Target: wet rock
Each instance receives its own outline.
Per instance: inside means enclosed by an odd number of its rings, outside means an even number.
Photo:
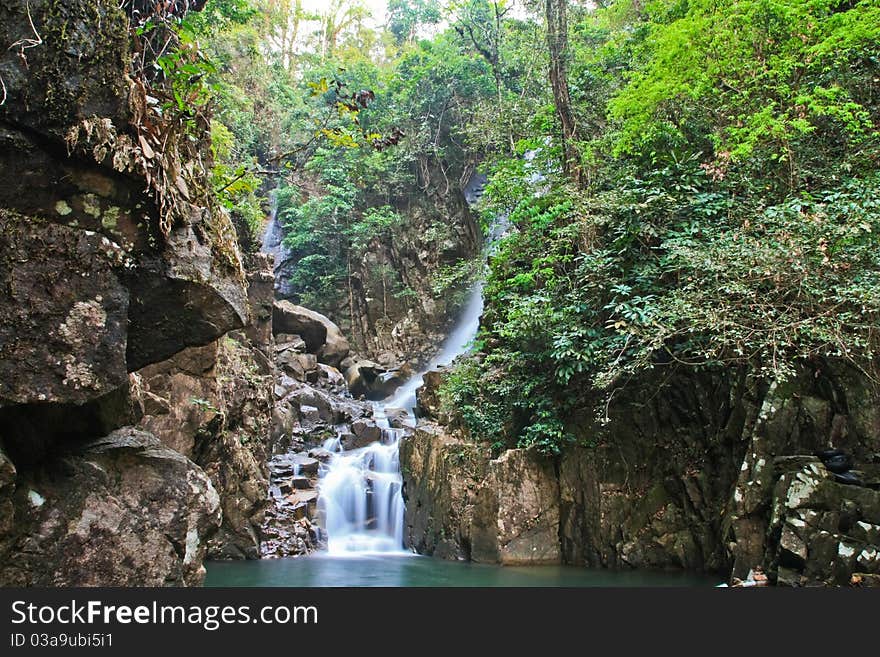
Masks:
[[[322,414],[317,407],[301,404],[299,407],[299,416],[301,424],[310,427],[314,427],[323,422]]]
[[[365,446],[365,445],[361,443],[356,435],[345,429],[337,429],[337,435],[343,450],[350,450]]]
[[[395,369],[379,374],[374,381],[370,388],[369,397],[378,400],[385,399],[393,395],[397,389],[409,379],[412,373],[408,366],[402,366],[401,368]]]
[[[404,439],[400,451],[407,501],[407,542],[419,552],[438,556],[515,562],[533,552],[554,560],[554,543],[563,562],[593,566],[724,571],[741,580],[760,565],[771,583],[794,585],[847,584],[854,573],[874,571],[875,563],[878,473],[872,456],[877,450],[876,414],[854,411],[853,402],[875,408],[876,399],[846,366],[835,364],[820,372],[806,370],[785,384],[767,386],[736,372],[682,373],[660,381],[645,379],[622,388],[602,412],[609,420],[599,427],[587,416],[571,417],[580,437],[594,446],[566,448],[554,468],[543,468],[514,449],[495,459],[473,453],[479,446],[423,423],[412,438]],[[828,449],[829,442],[853,457],[851,472],[857,481],[841,483],[812,452]]]
[[[426,422],[401,446],[401,466],[405,474],[407,495],[415,499],[415,518],[409,519],[411,544],[420,551],[451,554],[473,556],[488,561],[559,561],[597,567],[687,568],[697,570],[724,563],[724,545],[711,525],[726,502],[738,468],[701,442],[707,434],[706,421],[730,433],[732,442],[738,440],[738,415],[732,420],[724,409],[732,394],[727,390],[708,400],[686,379],[654,387],[650,395],[636,388],[621,391],[608,409],[611,421],[605,431],[593,425],[583,434],[599,444],[589,449],[570,447],[558,461],[558,474],[550,461],[541,464],[535,455],[518,452],[495,460],[484,456],[476,463],[470,451],[454,443],[468,445],[466,439],[434,436],[435,448],[427,448]],[[677,447],[675,452],[658,451],[657,444],[673,444],[693,435],[693,445]],[[446,453],[444,466],[426,467],[424,454]],[[530,511],[521,513],[506,505],[505,498]],[[675,389],[675,407],[662,395]],[[718,409],[717,416],[708,417],[704,409]],[[503,497],[491,489],[505,490]],[[465,530],[462,517],[468,518]]]
[[[855,587],[876,588],[880,588],[880,575],[864,573],[854,573],[850,579],[849,585]]]
[[[346,423],[365,416],[371,410],[366,405],[340,397],[307,385],[294,390],[288,397],[288,401],[293,405],[302,408],[303,404],[318,409],[318,419],[330,425],[336,425]]]
[[[307,504],[296,508],[287,506],[282,510],[272,510],[272,517],[264,527],[263,533],[264,537],[261,547],[262,558],[277,558],[303,556],[322,546],[319,536],[320,531],[307,516]]]
[[[283,443],[289,443],[292,434],[295,429],[299,428],[298,415],[286,401],[274,404],[271,417],[270,441],[273,453],[279,453],[284,451],[289,445]]]
[[[288,453],[275,454],[268,462],[268,467],[272,481],[280,481],[288,479],[296,474],[298,467],[297,460],[301,455],[286,452]]]
[[[203,164],[209,148],[209,134],[181,137],[166,129],[161,158],[149,155],[150,130],[163,131],[163,118],[143,102],[143,87],[132,76],[128,16],[119,3],[60,0],[52,3],[12,0],[1,9],[0,41],[15,43],[37,24],[42,42],[24,57],[13,48],[0,53],[5,96],[0,111],[0,207],[0,253],[0,284],[7,290],[11,308],[0,305],[0,382],[0,433],[16,466],[18,483],[29,481],[62,464],[57,486],[66,486],[67,476],[109,498],[97,501],[72,487],[62,508],[74,519],[81,509],[99,517],[66,534],[56,525],[29,526],[40,535],[17,534],[35,556],[16,570],[17,581],[43,581],[38,555],[71,549],[66,572],[51,583],[88,582],[87,560],[95,566],[95,579],[107,575],[110,584],[195,583],[205,545],[201,534],[159,527],[174,511],[160,491],[163,476],[167,495],[176,495],[180,505],[191,504],[203,470],[186,471],[191,489],[181,485],[168,448],[108,449],[82,463],[69,454],[71,447],[141,420],[182,453],[198,457],[193,434],[215,435],[223,463],[212,476],[224,482],[223,499],[250,500],[254,463],[236,471],[249,449],[238,450],[258,428],[250,418],[231,419],[249,387],[235,385],[219,412],[212,372],[192,370],[190,347],[203,347],[254,319],[242,340],[255,347],[248,374],[272,371],[266,340],[266,279],[255,269],[247,285],[230,218],[213,200]],[[176,572],[162,553],[166,545],[186,564]],[[175,357],[174,370],[133,373]],[[132,519],[137,491],[145,495],[140,512],[145,517],[140,525]],[[122,582],[121,565],[102,564],[113,557],[130,568],[130,579]],[[152,569],[135,557],[137,542],[144,542],[143,559],[154,559]],[[107,460],[107,478],[89,471]],[[111,540],[100,535],[110,526],[119,536]],[[45,557],[45,569],[62,559],[58,555]],[[227,441],[226,430],[235,430],[237,445]],[[224,513],[231,523],[236,513],[231,505]],[[113,526],[113,504],[122,505]],[[205,503],[217,494],[202,490]],[[148,480],[150,458],[157,469]]]
[[[4,4],[4,19],[0,27],[0,38],[5,43],[15,43],[25,35],[33,35],[30,20],[39,25],[44,48],[30,48],[26,61],[18,56],[16,49],[10,49],[0,58],[7,95],[6,102],[0,108],[0,118],[24,126],[30,131],[48,136],[62,143],[69,127],[89,114],[107,117],[123,126],[128,118],[127,89],[122,75],[129,46],[124,12],[113,3],[99,3],[70,0],[53,8],[40,3],[11,0]],[[102,48],[94,48],[99,41]],[[57,38],[65,33],[66,39]]]
[[[158,405],[144,402],[145,415],[139,426],[152,432],[166,444],[196,461],[211,478],[220,497],[223,516],[221,528],[209,542],[210,558],[231,559],[255,558],[259,556],[260,528],[267,503],[268,471],[266,466],[272,409],[272,385],[274,368],[265,368],[265,353],[272,353],[271,332],[264,327],[248,336],[246,332],[238,332],[206,346],[186,349],[166,361],[146,367],[138,372],[140,394],[146,399],[162,400],[167,412],[151,413],[145,410]],[[250,288],[251,317],[257,318],[266,300],[261,297],[272,286],[263,281],[260,286]],[[260,277],[272,276],[264,270]]]
[[[436,420],[440,419],[441,404],[440,403],[439,390],[444,380],[445,374],[444,370],[437,369],[426,372],[423,376],[423,381],[422,386],[417,389],[416,394],[417,403],[416,410],[418,416]]]
[[[318,474],[319,462],[317,459],[302,454],[298,454],[295,461],[301,473],[308,476],[315,476]]]
[[[328,462],[333,456],[333,454],[327,450],[322,448],[315,448],[308,451],[308,456],[322,463]]]
[[[66,449],[69,443],[80,439],[105,435],[123,426],[138,423],[144,411],[133,390],[136,386],[136,379],[96,399],[82,404],[51,403],[19,404],[0,407],[0,431],[6,452],[19,470],[25,470]]]
[[[384,410],[390,426],[394,428],[402,429],[410,427],[412,420],[410,414],[405,409],[399,408],[394,408],[386,407]]]
[[[287,498],[290,503],[295,507],[299,507],[304,505],[310,507],[310,516],[313,511],[317,502],[318,492],[314,490],[300,490],[298,489],[291,493]]]
[[[226,332],[246,325],[248,316],[246,292],[243,286],[243,271],[239,271],[232,280],[220,279],[212,267],[210,245],[204,245],[199,258],[193,258],[187,245],[199,243],[194,232],[187,235],[176,236],[175,241],[183,252],[165,251],[166,261],[151,270],[143,269],[131,284],[130,322],[126,356],[130,369],[137,369],[169,357],[188,346],[205,344],[220,337]]]
[[[369,394],[372,387],[378,376],[388,371],[379,364],[372,361],[357,361],[345,371],[344,376],[349,389],[352,395],[357,396],[365,396]]]
[[[274,307],[273,329],[276,333],[295,334],[300,336],[306,344],[307,351],[312,354],[316,354],[321,362],[334,366],[338,365],[349,353],[349,345],[337,326],[327,318],[321,314],[291,303],[287,301],[276,301]]]
[[[247,389],[238,378],[227,378],[224,396],[227,401],[225,421],[214,433],[204,433],[196,446],[195,459],[212,479],[220,497],[223,517],[220,529],[208,543],[210,558],[257,558],[259,554],[259,530],[267,504],[268,476],[267,470],[270,397],[266,386],[253,381]],[[238,388],[238,395],[233,395],[231,389]]]
[[[148,433],[127,428],[86,444],[74,454],[66,455],[18,479],[15,497],[15,531],[0,538],[0,582],[7,586],[191,586],[200,584],[204,577],[203,561],[207,540],[220,524],[219,499],[207,475],[195,464]]]
[[[308,477],[304,476],[295,476],[291,478],[290,483],[293,489],[301,490],[312,489],[313,487]]]
[[[362,447],[382,439],[382,431],[380,427],[376,425],[373,421],[364,419],[359,419],[352,422],[351,429],[356,439],[352,441],[350,448],[347,444],[347,449]]]
[[[400,386],[409,379],[412,373],[407,364],[395,369],[389,369],[372,361],[358,361],[349,367],[345,372],[345,378],[352,395],[366,397],[372,400],[380,400],[385,399],[394,393]]]
[[[184,171],[195,189],[201,174],[177,156],[171,156],[149,174],[132,163],[131,125],[137,94],[129,74],[130,48],[126,14],[118,5],[71,0],[37,3],[14,0],[5,4],[0,39],[16,43],[37,24],[43,41],[23,58],[13,47],[0,53],[5,102],[0,107],[0,237],[7,260],[0,260],[0,275],[14,311],[0,307],[0,363],[20,369],[17,377],[1,376],[8,388],[0,391],[3,402],[30,403],[28,388],[33,386],[34,402],[83,405],[124,384],[123,374],[166,359],[185,347],[205,344],[246,323],[247,309],[244,275],[235,245],[220,244],[232,228],[228,218],[204,198],[177,198],[173,217],[161,216],[148,180],[175,179]],[[35,334],[41,336],[42,344],[27,344]]]

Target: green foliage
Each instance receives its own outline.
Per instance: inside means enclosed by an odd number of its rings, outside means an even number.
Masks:
[[[437,297],[459,290],[467,290],[483,273],[480,263],[474,260],[461,260],[453,264],[443,266],[437,270],[432,279],[432,288]]]
[[[357,26],[358,7],[337,3],[319,49],[299,53],[284,35],[301,16],[280,2],[255,17],[243,0],[224,0],[186,29],[207,41],[212,69],[185,47],[162,60],[174,92],[169,109],[214,97],[214,185],[224,205],[254,229],[259,222],[259,181],[252,172],[286,162],[277,204],[296,265],[291,282],[302,303],[326,310],[346,304],[354,262],[366,274],[363,284],[390,303],[415,304],[414,294],[381,256],[406,230],[414,197],[448,194],[478,159],[490,176],[482,218],[485,229],[497,215],[507,216],[513,229],[491,255],[485,287],[486,306],[476,352],[453,371],[442,391],[443,404],[471,436],[500,448],[520,444],[556,454],[575,439],[574,410],[602,407],[619,385],[660,367],[743,367],[760,377],[783,379],[804,360],[844,358],[863,367],[877,348],[880,199],[880,95],[880,9],[874,0],[667,0],[603,2],[595,12],[569,2],[569,81],[584,183],[578,188],[564,178],[557,117],[545,77],[549,59],[538,5],[514,13],[507,2],[447,2],[444,28],[435,2],[390,2],[387,33]],[[446,297],[465,289],[480,272],[478,264],[449,262],[433,274],[433,294]],[[437,220],[418,235],[420,249],[443,249],[449,227]]]
[[[231,213],[238,233],[240,243],[248,251],[255,251],[259,245],[264,216],[261,199],[258,194],[261,182],[246,164],[242,162],[243,157],[235,152],[235,138],[231,131],[220,121],[214,120],[211,124],[211,150],[214,163],[211,178],[213,188],[221,205]]]
[[[250,0],[210,0],[201,11],[188,14],[185,20],[190,31],[195,34],[215,39],[222,35],[248,23],[256,18],[259,10]]]
[[[388,205],[366,206],[363,189],[384,173],[383,158],[377,157],[378,171],[372,168],[373,158],[343,147],[320,147],[307,166],[308,170],[318,176],[323,194],[303,198],[295,186],[282,187],[278,195],[279,218],[286,231],[284,241],[298,264],[289,283],[304,304],[322,310],[330,309],[348,292],[349,262],[361,260],[377,240],[387,240],[402,221],[401,215]]]
[[[389,0],[387,4],[389,21],[388,28],[398,44],[402,44],[413,41],[418,35],[420,27],[430,25],[435,25],[442,20],[442,11],[438,0]]]
[[[876,147],[878,132],[871,119],[870,105],[877,102],[863,85],[864,74],[858,69],[876,68],[880,39],[880,8],[874,1],[844,2],[837,0],[740,0],[722,8],[712,0],[690,0],[686,2],[652,2],[646,9],[644,37],[634,44],[633,65],[625,85],[609,104],[610,115],[621,122],[615,146],[618,153],[642,153],[664,143],[678,146],[698,139],[735,161],[757,158],[761,167],[785,166],[789,179],[800,175],[798,151],[805,146],[838,143],[858,158],[869,141]]]
[[[534,445],[547,452],[562,450],[576,432],[574,409],[592,409],[598,421],[616,388],[657,368],[746,368],[753,376],[782,381],[806,360],[845,359],[867,371],[878,346],[875,327],[880,319],[880,195],[877,80],[880,75],[877,4],[873,2],[742,0],[724,5],[707,0],[655,0],[636,9],[622,1],[579,17],[572,26],[570,87],[579,126],[587,185],[577,190],[561,177],[559,147],[544,141],[556,131],[553,120],[532,120],[513,157],[493,157],[485,215],[507,214],[514,227],[491,260],[478,354],[459,364],[440,393],[448,409],[471,435],[497,446]]]

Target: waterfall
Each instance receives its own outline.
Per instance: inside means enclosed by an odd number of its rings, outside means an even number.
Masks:
[[[283,245],[283,228],[278,218],[279,206],[278,208],[277,190],[271,192],[269,197],[270,201],[270,212],[263,236],[261,246],[261,252],[277,256],[282,255]]]
[[[295,263],[292,254],[283,241],[285,234],[284,228],[279,218],[279,210],[278,193],[276,189],[270,193],[270,212],[262,238],[261,253],[271,254],[274,258],[274,267],[276,298],[290,298],[294,292],[288,281],[288,271]]]
[[[403,540],[404,504],[402,494],[402,478],[399,467],[398,444],[402,430],[389,427],[382,403],[376,403],[374,418],[382,430],[382,439],[365,447],[348,451],[340,451],[338,439],[329,439],[324,447],[335,453],[319,472],[319,488],[318,509],[324,520],[324,528],[328,537],[328,554],[339,555],[382,553],[403,553]]]
[[[386,400],[374,403],[374,419],[381,430],[381,440],[359,449],[342,451],[339,438],[331,438],[323,445],[333,456],[319,470],[318,512],[322,515],[328,540],[328,553],[332,556],[378,553],[389,554],[408,554],[403,546],[404,506],[399,458],[399,441],[404,431],[390,426],[386,409],[405,410],[407,423],[414,424],[415,392],[422,385],[424,374],[433,369],[447,365],[467,350],[477,334],[483,307],[483,283],[480,279],[473,285],[454,325],[437,354],[424,369],[411,378]],[[472,204],[479,200],[485,181],[485,176],[474,176],[466,191],[467,201]],[[487,243],[492,246],[502,235],[507,226],[506,218],[499,218],[488,236]]]
[[[374,403],[373,418],[381,430],[382,439],[365,447],[342,452],[339,437],[328,439],[323,447],[333,453],[330,459],[319,471],[319,491],[318,506],[328,538],[328,554],[335,555],[382,553],[404,553],[403,542],[404,506],[399,458],[399,441],[404,431],[390,426],[385,409],[401,409],[407,412],[407,421],[414,422],[412,411],[415,405],[415,391],[422,383],[424,374],[431,369],[448,364],[456,357],[465,352],[477,333],[482,307],[482,283],[473,286],[459,319],[438,354],[426,369],[411,378],[386,400]]]

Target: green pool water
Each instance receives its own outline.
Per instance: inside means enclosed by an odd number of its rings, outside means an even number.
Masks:
[[[323,555],[313,555],[308,557],[246,561],[210,562],[206,564],[207,570],[206,586],[213,587],[549,587],[601,587],[672,586],[685,587],[718,585],[720,578],[693,574],[645,571],[619,571],[597,570],[567,566],[507,567],[456,562],[412,555],[348,557],[331,557]]]

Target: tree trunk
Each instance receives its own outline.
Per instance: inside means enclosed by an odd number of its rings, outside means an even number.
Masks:
[[[568,44],[567,9],[567,0],[546,0],[547,43],[550,57],[549,75],[556,109],[561,124],[564,170],[579,185],[581,181],[581,168],[576,143],[577,132],[568,85],[567,70]]]

